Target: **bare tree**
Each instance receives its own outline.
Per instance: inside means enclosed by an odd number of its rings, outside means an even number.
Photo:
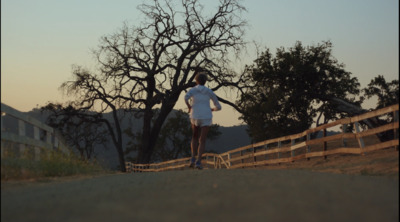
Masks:
[[[84,159],[90,159],[95,153],[94,146],[97,144],[105,146],[109,138],[111,138],[118,153],[121,171],[126,172],[124,161],[124,153],[122,147],[122,135],[118,117],[117,110],[113,110],[113,116],[116,123],[110,123],[107,119],[103,117],[102,113],[88,111],[87,107],[80,106],[75,102],[71,102],[66,105],[49,103],[41,108],[42,112],[46,111],[50,114],[47,119],[47,124],[58,129],[65,139],[68,144],[69,145],[76,148],[79,152],[83,160]],[[90,95],[90,90],[86,89],[86,94],[82,94],[81,99],[86,96]],[[69,88],[66,92],[76,92]],[[78,83],[80,81],[74,81],[74,83]],[[106,129],[102,128],[105,124]]]
[[[231,61],[228,59],[230,55],[239,53],[245,43],[243,39],[245,23],[240,14],[246,10],[237,0],[220,0],[219,4],[214,13],[205,14],[204,7],[200,5],[198,0],[182,0],[179,5],[167,0],[153,0],[151,4],[142,4],[139,8],[146,18],[144,22],[138,27],[129,27],[126,23],[117,33],[102,38],[99,49],[93,51],[99,64],[99,70],[97,76],[81,68],[76,68],[74,74],[77,78],[73,81],[67,82],[62,86],[80,96],[80,106],[87,108],[93,108],[98,100],[102,103],[101,110],[124,108],[135,112],[143,118],[142,141],[141,147],[138,152],[138,162],[143,163],[149,162],[153,153],[160,130],[168,115],[174,107],[182,92],[194,85],[193,81],[196,71],[202,70],[209,73],[209,87],[215,91],[224,88],[233,87],[240,90],[245,84],[243,79],[228,67]],[[234,106],[232,102],[219,98],[221,102]],[[159,112],[155,113],[154,108],[160,108]]]
[[[95,157],[95,145],[101,145],[105,146],[107,141],[108,135],[107,131],[102,127],[102,123],[98,121],[92,121],[95,120],[94,114],[91,122],[86,119],[88,118],[79,118],[77,115],[73,114],[71,107],[63,107],[59,104],[48,103],[45,107],[42,107],[42,112],[47,111],[50,113],[47,119],[47,124],[57,129],[65,140],[66,144],[76,149],[79,153],[82,160],[89,160]],[[86,115],[91,115],[87,113]]]
[[[125,159],[122,144],[123,144],[122,137],[123,130],[121,126],[121,119],[126,112],[123,108],[122,99],[120,98],[119,91],[114,89],[119,87],[118,82],[112,81],[99,75],[97,75],[79,66],[73,66],[73,80],[64,82],[60,88],[69,95],[75,96],[75,101],[70,102],[65,106],[61,108],[56,108],[60,111],[56,114],[65,118],[78,118],[85,122],[89,122],[99,124],[104,124],[106,127],[112,142],[118,154],[118,159],[121,171],[125,173]],[[112,123],[101,115],[101,114],[110,111],[112,112]],[[50,104],[44,109],[51,109],[54,104]],[[95,109],[96,109],[96,113],[92,113],[86,112]]]

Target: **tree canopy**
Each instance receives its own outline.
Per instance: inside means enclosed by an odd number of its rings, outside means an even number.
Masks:
[[[249,132],[252,138],[258,141],[301,132],[309,128],[314,123],[314,119],[317,118],[316,124],[325,123],[333,119],[343,118],[346,114],[335,109],[335,104],[331,103],[331,98],[339,98],[353,103],[360,104],[362,100],[357,100],[357,96],[360,92],[358,79],[344,69],[344,64],[339,63],[332,55],[332,43],[328,41],[317,45],[304,47],[299,40],[293,47],[286,49],[282,47],[277,49],[274,57],[268,49],[257,58],[252,65],[246,67],[246,77],[254,82],[254,87],[247,88],[236,103],[244,111],[241,117],[249,126]]]
[[[371,81],[368,85],[363,91],[366,97],[369,98],[374,97],[372,96],[377,96],[378,101],[377,104],[376,109],[382,108],[391,105],[398,104],[399,102],[399,82],[398,80],[394,80],[388,83],[382,75],[378,75],[378,76],[371,80]]]

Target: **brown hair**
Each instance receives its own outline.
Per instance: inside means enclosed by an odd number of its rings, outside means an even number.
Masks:
[[[207,79],[207,74],[205,72],[202,72],[198,73],[195,77],[196,82],[201,85],[204,85],[206,83]]]

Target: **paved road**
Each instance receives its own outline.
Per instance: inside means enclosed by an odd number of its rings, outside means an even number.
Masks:
[[[145,173],[110,175],[86,179],[59,182],[37,183],[12,187],[1,187],[1,222],[29,221],[48,222],[155,221],[159,222],[170,221],[235,221],[289,221],[326,222],[330,221],[397,222],[399,218],[399,180],[379,177],[341,175],[297,170],[273,170],[240,169],[236,170],[191,170],[154,173]]]

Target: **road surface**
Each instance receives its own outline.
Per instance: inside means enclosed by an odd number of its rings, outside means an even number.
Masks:
[[[1,222],[8,222],[47,222],[155,221],[159,222],[170,221],[266,221],[270,222],[285,221],[329,222],[330,221],[397,222],[399,218],[399,180],[391,178],[323,173],[300,170],[285,170],[245,169],[231,170],[222,169],[218,170],[186,170],[155,173],[138,173],[109,175],[97,177],[63,181],[22,184],[2,184],[1,195]]]

